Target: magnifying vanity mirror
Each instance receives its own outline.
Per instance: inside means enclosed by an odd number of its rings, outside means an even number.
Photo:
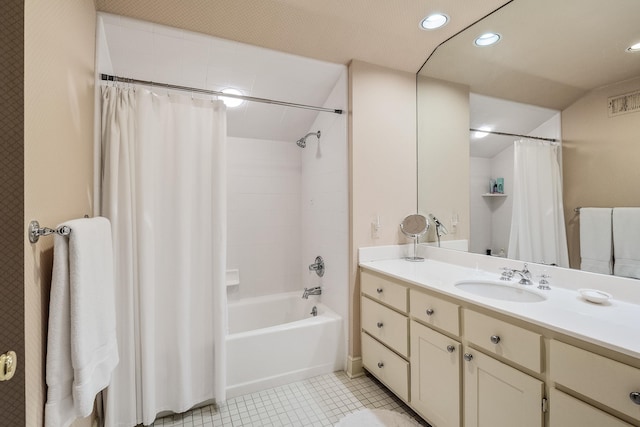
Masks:
[[[424,258],[417,256],[417,240],[426,233],[429,227],[429,224],[426,218],[422,215],[417,214],[413,214],[404,218],[400,225],[400,229],[404,235],[413,239],[413,256],[408,256],[404,258],[408,261],[417,262],[424,261]]]
[[[579,207],[617,207],[640,206],[640,68],[640,51],[634,52],[631,46],[640,43],[640,26],[636,23],[640,12],[640,1],[634,0],[513,0],[440,45],[428,58],[417,75],[418,129],[418,212],[433,212],[451,230],[441,240],[467,240],[469,251],[485,254],[489,248],[494,254],[504,251],[509,257],[527,261],[580,268]],[[551,147],[544,156],[552,157],[558,170],[535,163],[528,166],[513,163],[517,153],[517,141],[528,148],[545,145]],[[533,198],[537,186],[515,191],[514,184],[518,175],[541,186],[543,181],[555,180],[557,191],[544,197],[556,199],[555,207],[547,208],[546,201]],[[555,253],[565,252],[568,257],[545,255],[544,248],[528,256],[514,251],[513,228],[528,228],[528,237],[518,237],[519,243],[533,247],[554,246]],[[499,34],[500,40],[492,46],[475,46],[474,39],[489,32]],[[557,234],[556,243],[532,241],[552,232]],[[503,192],[494,192],[489,184],[499,179],[503,186]],[[514,205],[520,206],[527,220],[514,218]],[[530,220],[530,213],[543,211],[539,221]],[[555,215],[544,217],[547,212],[556,209]]]

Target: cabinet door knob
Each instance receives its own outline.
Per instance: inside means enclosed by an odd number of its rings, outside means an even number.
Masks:
[[[383,288],[377,288],[376,291],[379,295],[381,293],[383,292]]]
[[[378,328],[382,328],[383,327],[383,323],[381,322],[377,322],[377,324],[376,324]]]
[[[452,345],[448,345],[446,348],[449,353],[453,353],[455,351],[455,347]]]
[[[384,367],[384,363],[382,362],[378,362],[377,364],[378,368],[382,368]]]
[[[498,344],[501,340],[500,336],[496,335],[492,335],[490,338],[491,342],[494,344]]]
[[[631,392],[629,396],[633,403],[640,405],[640,392]]]
[[[469,361],[471,361],[473,359],[473,355],[469,353],[465,353],[463,356],[464,360]]]
[[[426,313],[428,316],[432,316],[434,314],[434,310],[430,308],[426,310]]]

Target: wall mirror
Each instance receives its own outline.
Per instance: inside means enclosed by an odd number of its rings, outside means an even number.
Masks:
[[[532,141],[559,140],[559,147],[555,154],[559,167],[561,219],[566,230],[567,261],[573,269],[580,267],[579,226],[579,207],[609,207],[640,206],[640,98],[640,53],[628,50],[632,45],[640,43],[640,28],[637,24],[640,2],[636,0],[562,0],[513,0],[443,43],[430,55],[417,75],[418,129],[418,212],[425,214],[432,212],[451,229],[446,240],[468,240],[468,249],[474,252],[499,254],[502,248],[508,255],[513,203],[529,202],[531,211],[539,207],[530,198],[532,191],[513,192],[513,175],[524,170],[513,165],[515,141],[522,139],[519,135],[539,137]],[[533,180],[547,180],[552,172],[539,166],[526,168],[526,175]],[[475,38],[487,33],[499,34],[499,42],[490,46],[475,46]],[[546,220],[530,224],[533,233],[543,234],[558,225]],[[491,194],[490,179],[502,178],[503,191]],[[552,259],[525,259],[532,262],[557,263]],[[481,126],[493,132],[479,139]]]

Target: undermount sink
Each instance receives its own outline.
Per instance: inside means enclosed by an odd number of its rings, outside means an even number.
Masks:
[[[456,283],[454,286],[459,289],[479,296],[513,302],[540,302],[545,300],[546,298],[538,293],[527,290],[520,285],[503,284],[494,282],[486,281],[469,280]]]

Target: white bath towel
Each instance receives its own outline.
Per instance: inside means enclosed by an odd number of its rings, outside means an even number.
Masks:
[[[118,362],[115,321],[114,279],[111,228],[107,218],[98,218],[72,220],[62,224],[71,227],[69,238],[55,235],[54,250],[54,261],[51,293],[46,364],[47,400],[45,407],[45,427],[67,427],[77,418],[91,415],[96,394],[109,384],[112,372]]]
[[[580,208],[580,242],[581,270],[605,274],[613,274],[612,228],[612,208]]]
[[[640,279],[640,208],[613,208],[613,238],[615,263],[614,266],[614,275]]]

